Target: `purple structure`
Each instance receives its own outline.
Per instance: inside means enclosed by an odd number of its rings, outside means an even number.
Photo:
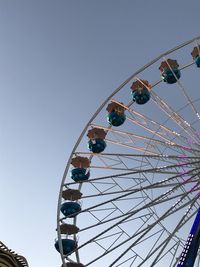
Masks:
[[[192,227],[186,243],[182,252],[180,260],[177,266],[178,267],[193,267],[195,262],[196,256],[199,248],[200,242],[200,207],[199,209]]]

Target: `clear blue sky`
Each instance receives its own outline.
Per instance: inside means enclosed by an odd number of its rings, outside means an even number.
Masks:
[[[11,1],[1,0],[0,5],[0,160],[1,164],[0,173],[1,180],[0,195],[0,207],[1,215],[0,240],[13,249],[27,257],[31,267],[60,267],[60,257],[54,248],[57,198],[61,179],[66,162],[75,142],[87,121],[104,99],[125,79],[148,61],[162,52],[171,48],[180,43],[199,35],[199,20],[200,0],[170,0],[166,1],[158,0],[32,0],[16,0]]]

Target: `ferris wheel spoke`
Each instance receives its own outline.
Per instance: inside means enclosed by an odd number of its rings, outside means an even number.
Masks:
[[[179,176],[182,177],[182,183],[181,181],[177,179],[177,176],[169,177],[168,179],[162,180],[163,182],[156,184],[156,186],[153,184],[152,183],[150,187],[152,191],[154,189],[158,190],[160,188],[166,188],[179,185],[180,187],[188,185],[191,183],[194,185],[194,182],[198,182],[198,174],[200,173],[195,173],[196,169],[193,174],[193,170],[189,173],[193,175],[187,179],[184,179],[184,174],[181,173]],[[98,195],[100,196],[102,196],[109,195],[119,193],[124,193],[132,191],[133,193],[133,194],[137,192],[137,187],[141,186],[140,187],[142,191],[144,191],[148,189],[147,187],[143,187],[141,183],[140,185],[139,183],[135,185],[127,188],[126,190],[122,188],[121,189],[120,191],[109,192],[107,193],[106,191],[102,192]],[[172,182],[172,178],[174,181],[174,179],[178,180],[176,182]],[[97,195],[99,194],[95,195],[95,196],[99,196]],[[92,197],[91,195],[88,197]],[[119,199],[121,200],[125,199],[123,198],[124,199]],[[195,176],[196,178],[196,179],[194,178]],[[133,200],[133,195],[132,198]],[[188,174],[187,172],[186,174]],[[169,182],[170,180],[170,184]],[[92,196],[94,197],[94,195]],[[127,197],[126,198],[127,200]]]
[[[177,241],[176,246],[174,250],[174,254],[172,251],[172,260],[171,258],[170,266],[168,267],[173,267],[177,266],[178,262],[177,261],[178,258],[177,255],[179,247],[180,247],[181,241],[179,241],[181,240]]]
[[[87,267],[104,256],[123,245],[134,238],[135,238],[138,236],[139,236],[126,250],[109,265],[109,267],[111,267],[117,262],[131,249],[140,241],[141,241],[144,236],[145,239],[146,234],[148,234],[159,222],[163,220],[167,217],[171,215],[184,207],[190,204],[192,201],[190,200],[181,206],[177,207],[179,202],[180,203],[182,199],[184,199],[186,194],[189,194],[187,193],[181,197],[181,199],[173,206],[173,210],[171,206],[157,221],[156,221],[150,225],[147,225],[146,227],[130,237],[131,238],[128,238],[124,241],[111,249],[112,250],[107,251],[99,256],[94,260],[86,264]],[[176,206],[177,208],[175,209],[174,209]]]
[[[163,140],[167,142],[171,143],[171,140],[175,139],[175,138],[181,141],[181,143],[183,143],[188,144],[188,143],[185,137],[180,135],[180,133],[178,133],[175,131],[169,128],[158,122],[157,122],[143,114],[139,113],[134,110],[129,107],[131,106],[126,106],[119,102],[114,100],[111,101],[115,103],[116,103],[119,105],[120,105],[128,111],[131,116],[132,117],[127,117],[128,120],[134,124],[139,126],[146,130],[146,131]]]
[[[167,240],[164,240],[160,245],[156,247],[154,251],[149,255],[148,256],[141,265],[138,266],[138,267],[142,265],[148,258],[152,256],[154,252],[157,252],[162,246],[161,252],[160,250],[157,256],[154,260],[154,261],[151,265],[152,267],[164,257],[168,252],[166,252],[162,257],[162,253],[170,241],[175,236],[176,238],[176,234],[184,224],[192,218],[196,213],[196,211],[194,212],[189,216],[188,215],[190,211],[191,211],[194,206],[195,208],[196,201],[196,199],[190,206],[179,222],[177,226],[175,228],[173,232],[168,236]],[[171,267],[174,260],[175,254],[177,253],[175,253],[170,265]],[[178,259],[177,257],[176,264],[172,266],[175,266],[179,263],[178,262],[180,257]],[[197,199],[199,196],[199,192],[197,195]],[[180,240],[179,242],[179,246],[181,244]],[[185,244],[182,244],[182,248],[183,246]],[[199,189],[198,187],[197,192]],[[178,250],[178,247],[177,248]]]
[[[112,263],[109,267],[115,266],[113,265],[118,261],[132,248],[148,233],[160,222],[165,219],[169,216],[181,209],[188,205],[193,201],[191,200],[190,200],[182,205],[178,207],[177,207],[185,197],[188,193],[187,191],[185,195],[184,193],[183,196],[171,207],[162,215],[161,215],[159,219],[150,225],[149,225],[139,233],[142,233],[137,240],[133,243],[118,257]],[[197,200],[192,200],[195,201]],[[153,266],[152,264],[151,267]]]
[[[178,257],[176,257],[176,261],[174,262],[173,267],[176,267],[178,264],[180,260],[182,253],[183,247],[184,249],[184,244],[181,244],[181,251]],[[193,218],[197,211],[193,212],[193,214],[188,218],[188,222],[191,218]],[[180,239],[179,241],[181,242]],[[197,266],[199,266],[198,264]]]
[[[158,255],[161,255],[161,253],[160,251]],[[153,266],[154,266],[154,264],[150,265]],[[170,235],[173,236],[173,235],[174,234]],[[183,221],[182,219],[181,222]],[[176,230],[177,232],[177,227]],[[191,200],[190,199],[190,201],[191,201]],[[156,250],[157,252],[157,249]]]
[[[112,213],[113,215],[113,212],[117,210],[121,213],[124,214],[124,212],[117,206],[115,202],[112,201],[112,198],[110,201],[114,207],[114,211],[113,211],[101,220],[102,221],[106,218],[110,216]],[[96,187],[96,188],[100,194],[104,193],[108,190],[101,191]],[[123,188],[119,186],[119,185],[117,182],[118,187],[122,189],[120,190],[123,190]],[[127,197],[126,199],[124,198],[120,200],[127,200]],[[94,210],[91,211],[94,212]],[[130,210],[131,211],[133,208]]]
[[[108,219],[110,220],[108,221],[113,220],[120,218],[122,218],[124,219],[122,219],[113,225],[109,228],[100,233],[91,239],[86,242],[86,243],[81,245],[79,248],[79,249],[86,245],[86,244],[91,242],[97,238],[101,236],[112,229],[120,224],[121,224],[131,217],[139,212],[145,208],[149,208],[149,207],[157,205],[163,203],[168,200],[164,199],[164,197],[165,197],[171,193],[169,192],[158,197],[154,200],[148,203],[141,207],[136,209],[137,208],[133,207],[133,211],[125,214],[123,214],[112,219]],[[93,227],[98,226],[101,224],[107,223],[107,221],[105,222],[106,221],[95,224],[94,226],[90,226],[89,229],[92,228]],[[173,196],[170,198],[169,199],[174,199],[178,197],[180,197],[180,195]],[[138,204],[144,203],[144,201],[140,201],[142,202]],[[89,228],[85,229],[83,230],[87,230]],[[140,217],[141,216],[137,217],[140,218]],[[135,217],[134,220],[136,219]],[[126,217],[124,218],[122,217]]]
[[[122,131],[110,128],[109,128],[102,126],[94,124],[92,124],[92,126],[98,128],[106,130],[104,131],[109,131],[109,133],[114,133],[119,135],[117,136],[123,136],[127,137],[126,136],[130,138],[130,137],[133,138],[133,137],[137,139],[148,141],[153,141],[158,142],[162,144],[175,144],[173,143],[172,143],[170,139],[165,138],[161,138],[165,140],[166,141],[162,141],[158,139],[147,137],[149,136],[145,136],[139,135],[129,132]],[[127,139],[128,142],[131,139]],[[155,132],[154,135],[156,135]],[[160,137],[159,134],[158,136]]]
[[[175,168],[182,166],[186,166],[192,163],[195,164],[197,164],[197,160],[195,163],[194,158],[193,158],[185,156],[177,156],[176,159],[174,158],[170,160],[170,158],[164,157],[166,158],[162,158],[162,162],[159,164],[166,164],[165,166],[171,166],[172,169]],[[128,159],[126,158],[122,158],[121,156],[121,160],[117,163],[113,164],[103,164],[103,166],[101,165],[91,165],[90,168],[93,169],[99,169],[116,170],[131,171],[140,169],[140,165],[133,168],[132,169],[132,164],[131,167],[125,165],[123,161],[124,160],[125,161]],[[145,161],[141,159],[141,161],[137,160],[139,164],[140,162],[145,171],[147,168],[149,171],[149,165],[155,172],[155,168],[152,164],[151,159],[154,160],[153,156],[150,160],[150,158],[146,158],[146,161]],[[175,160],[176,164],[175,166],[174,162]],[[157,171],[159,168],[160,167],[157,167]],[[159,166],[162,167],[164,167],[163,166]]]
[[[151,238],[156,236],[157,235],[159,236],[156,238],[156,242],[158,242],[162,235],[163,235],[164,231],[165,230],[161,229],[157,231],[151,235],[145,238],[142,242],[145,242],[149,240],[147,239],[151,239]],[[122,263],[117,265],[118,266],[120,266],[123,262]],[[141,260],[143,260],[142,257],[141,258],[140,256]],[[140,244],[140,242],[137,243]],[[139,256],[138,254],[137,256]],[[110,266],[112,266],[111,264]]]
[[[84,199],[100,197],[104,198],[106,196],[116,194],[114,195],[128,192],[132,192],[136,190],[134,186],[130,187],[130,188],[117,191],[105,192],[104,192],[101,194],[96,194],[86,195],[81,198]],[[175,182],[174,183],[158,185],[156,186],[152,185],[152,189],[166,188],[166,189],[172,186],[180,185],[181,188],[182,184],[181,186],[180,181]],[[190,184],[191,183],[198,182],[198,178],[199,179],[197,176],[196,180],[194,179],[188,181],[184,181],[184,185]],[[138,200],[140,198],[143,199],[143,197],[137,197]],[[143,188],[144,191],[147,188]],[[130,198],[133,199],[134,199],[134,197]],[[128,199],[127,197],[126,199]]]
[[[175,243],[173,247],[169,251],[172,257],[169,267],[172,267],[172,265],[174,261],[176,255],[181,243],[181,241],[177,241],[177,243]],[[166,256],[168,253],[165,253]],[[163,257],[164,259],[164,256]]]
[[[156,204],[160,204],[163,202],[160,201],[156,203],[155,204],[155,200],[153,201],[152,201],[151,205],[148,205],[149,207],[152,206],[152,202],[155,207]],[[184,194],[182,194],[182,200],[184,196],[188,194],[188,192],[187,192]],[[168,192],[163,195],[166,195],[164,196],[169,195],[170,192],[169,192]],[[159,196],[156,200],[160,199],[158,198],[163,198],[163,196]],[[173,192],[174,188],[170,190],[172,191],[171,192]],[[187,205],[188,205],[189,202],[184,205],[184,206]],[[119,221],[118,223],[114,226],[119,225]],[[108,231],[107,229],[105,232],[104,230],[104,233]],[[183,206],[182,204],[182,207],[181,207],[178,209],[182,208]],[[89,242],[93,241],[91,240],[89,241],[87,242]],[[102,234],[98,235],[98,236],[102,236],[100,235]],[[144,206],[142,209],[143,211]],[[136,210],[134,209],[135,210],[134,212],[134,214]],[[178,197],[176,196],[175,196],[176,198]],[[124,221],[124,220],[125,219],[121,220]],[[79,249],[81,248],[80,246]],[[189,201],[191,201],[190,199]],[[174,196],[173,197],[174,199]]]
[[[120,264],[115,267],[118,267],[130,261],[131,259],[130,267],[133,266],[133,265],[136,260],[138,256],[139,255],[134,255],[130,257],[124,261]]]
[[[95,239],[95,243],[97,243],[105,252],[111,248],[122,236],[124,234],[123,231],[121,231],[119,232],[111,235],[105,236],[107,237],[100,238],[96,240]],[[103,247],[98,241],[104,240],[110,237],[111,237],[113,238],[116,234],[117,236],[114,240],[110,245],[108,248]]]
[[[139,206],[140,206],[143,201],[145,201],[145,197],[144,199],[143,197],[142,202],[140,202],[133,206],[128,210],[126,212],[122,211],[123,210],[119,208],[117,204],[118,203],[115,203],[111,198],[110,203],[114,206],[115,210],[114,211],[118,210],[118,212],[119,212],[124,215],[125,215],[129,214]],[[135,200],[141,199],[141,197],[137,198],[139,197],[130,197],[128,198],[124,198],[120,199],[120,201]],[[108,214],[109,215],[103,218],[104,219],[99,220],[99,222],[103,222],[105,218],[108,218],[111,214],[112,213]],[[118,224],[118,228],[122,229],[119,226]],[[94,212],[94,210],[91,211]],[[125,221],[128,222],[128,220]],[[131,218],[130,220],[132,220]]]
[[[191,168],[192,165],[196,166],[199,162],[200,161],[195,161],[193,162],[182,162],[178,164],[169,165],[156,167],[157,168],[150,168],[143,170],[138,169],[134,170],[132,168],[130,172],[130,170],[126,170],[129,172],[119,174],[119,173],[115,175],[111,175],[95,178],[88,180],[83,181],[82,184],[86,183],[90,183],[99,181],[104,180],[108,180],[108,178],[115,178],[129,175],[133,175],[147,173],[152,173],[169,174],[176,174],[173,172],[167,170],[178,168],[182,169],[186,167]],[[68,186],[76,184],[75,182],[71,182],[73,183],[68,183],[63,186],[67,188],[68,188]],[[178,176],[182,175],[184,173],[180,173]],[[200,169],[198,167],[194,170],[198,169],[196,170]],[[96,166],[95,168],[97,168]],[[194,171],[193,169],[192,171]]]
[[[192,101],[187,93],[187,91],[184,87],[180,81],[176,76],[176,75],[173,70],[169,63],[168,62],[164,56],[163,58],[167,64],[169,68],[175,77],[177,81],[177,83],[184,97],[185,97],[189,104],[192,110],[197,117],[199,120],[200,118],[200,116],[197,110]]]
[[[177,251],[180,245],[180,242],[178,242],[176,243],[169,248],[168,251],[164,252],[166,253],[164,254],[163,255],[157,262],[157,263],[161,261],[166,255],[167,257],[169,253],[172,257],[172,259],[169,266],[172,266],[174,260],[175,254],[176,256],[176,251]],[[153,265],[150,266],[153,267]]]
[[[126,171],[131,171],[136,170],[135,174],[140,173],[140,172],[137,172],[137,169],[139,171],[139,167],[135,167],[133,170],[133,168],[129,169],[123,168],[105,167],[99,166],[91,166],[91,169],[100,169],[109,170]],[[160,172],[160,173],[171,174],[176,174],[176,172],[170,171],[164,171],[164,167],[163,167]],[[159,168],[153,169],[153,167],[150,171],[148,168],[149,172],[150,173],[151,173],[155,171],[159,172]],[[177,167],[181,167],[182,166],[177,164],[176,166],[172,165],[167,165],[172,167],[168,167],[172,169]],[[96,180],[100,179],[102,178],[96,178]],[[190,164],[184,164],[185,166]],[[151,165],[149,164],[147,165],[146,166],[147,166]],[[143,166],[145,167],[145,165]],[[72,182],[71,184],[73,184]],[[183,167],[183,164],[182,165]]]
[[[127,165],[122,160],[120,157],[121,156],[116,156],[116,159],[112,157],[111,159],[111,157],[107,157],[99,156],[98,159],[103,162],[103,164],[107,167],[111,166],[110,167],[118,166],[120,164],[121,166],[121,164],[127,169],[128,169]],[[112,165],[110,162],[108,164],[107,161],[112,161]]]
[[[98,221],[97,225],[100,225],[101,223],[106,221],[106,219],[108,223],[109,219],[108,218],[112,215],[114,214],[112,213],[116,213],[117,209],[115,208],[116,209],[112,209],[112,211],[102,218],[100,219],[96,216],[95,216],[94,212],[95,214],[95,210],[89,211],[90,214]],[[106,211],[109,209],[104,209],[104,211]],[[87,229],[91,229],[89,228],[91,227],[87,228]],[[84,231],[86,229],[85,227]],[[83,232],[83,229],[82,230]]]
[[[156,155],[148,154],[144,155],[138,154],[114,154],[108,153],[110,154],[103,154],[99,155],[94,154],[93,158],[94,160],[94,164],[91,164],[90,168],[92,169],[123,170],[129,171],[134,169],[129,167],[129,165],[133,166],[134,161],[139,165],[134,164],[135,169],[141,169],[141,165],[144,170],[146,169],[150,169],[148,165],[154,169],[155,161],[153,160],[159,160],[160,162],[159,166],[162,163],[167,163],[168,165],[172,164],[172,166],[174,161],[176,161],[178,167],[181,162],[191,162],[193,162],[199,158],[199,156],[193,156],[180,154],[176,155],[162,154],[161,153]],[[85,154],[83,155],[87,155],[89,154]],[[174,165],[175,168],[176,166],[177,165]]]
[[[152,92],[152,99],[162,111],[168,115],[168,117],[172,119],[179,127],[183,129],[186,134],[195,141],[198,142],[198,138],[197,138],[195,129],[185,120],[175,111],[160,97],[154,92]]]
[[[91,225],[87,227],[80,229],[79,233],[80,232],[86,231],[88,230],[102,225],[105,224],[109,223],[124,217],[127,216],[132,215],[133,213],[133,211],[129,211],[131,212],[127,212],[120,215],[118,215],[112,218],[101,221],[99,219],[99,222]],[[139,219],[144,222],[145,221],[144,219],[148,217],[152,216],[152,213],[145,213],[147,214],[140,215],[133,218],[129,219],[126,218],[123,223],[122,221],[121,224],[131,221],[137,220]],[[134,207],[137,208],[137,206],[141,205],[143,201],[141,201],[141,202],[137,204],[138,205]],[[92,243],[92,240],[91,241]]]
[[[162,216],[158,219],[156,223],[159,223],[163,218],[172,214],[178,210],[181,209],[190,203],[192,200],[190,199],[185,203],[174,211],[173,212],[175,206],[180,205],[180,202],[190,193],[189,191],[173,196],[170,198],[169,195],[174,192],[174,190],[178,188],[178,185],[176,185],[176,186],[163,194],[159,196],[153,200],[141,207],[137,209],[134,208],[133,212],[127,215],[126,213],[126,217],[122,219],[116,223],[112,225],[107,229],[97,235],[80,246],[79,249],[91,242],[100,236],[104,234],[125,221],[142,210],[149,208],[153,206],[158,205],[164,202],[170,200],[168,199],[177,199],[177,197],[181,197],[180,198],[173,207],[173,210],[170,206],[170,209]]]
[[[162,256],[162,255],[165,249],[168,245],[171,240],[176,234],[184,224],[192,218],[196,212],[195,212],[188,218],[187,218],[189,213],[193,207],[196,201],[196,199],[189,207],[186,212],[181,218],[178,223],[175,227],[173,231],[171,233],[167,238],[167,239],[162,242],[160,246],[162,248],[160,249],[158,254],[154,259],[154,260],[151,265],[152,266],[154,266],[158,261],[159,263],[159,257],[161,260]],[[159,248],[157,247],[154,251],[154,252],[158,251]],[[139,267],[141,265],[137,266]]]
[[[132,146],[134,145],[130,145],[127,143],[122,142],[113,140],[106,138],[106,141],[109,143],[123,147],[125,147],[129,149],[145,153],[149,154],[153,154],[158,155],[158,153],[154,153],[150,150],[145,149],[147,148]],[[133,143],[132,142],[131,138],[129,143]]]
[[[162,154],[158,155],[150,154],[142,154],[124,153],[105,153],[97,154],[89,152],[79,152],[81,151],[75,153],[78,155],[84,155],[91,156],[91,155],[100,157],[103,156],[118,156],[138,158],[155,158],[164,159],[162,158],[176,159],[181,158],[181,156],[175,155]],[[188,158],[195,159],[199,159],[199,156],[188,156]],[[194,152],[199,152],[199,150],[194,150]]]
[[[160,235],[157,239],[155,243],[152,247],[148,253],[148,254],[144,260],[143,258],[143,260],[138,266],[138,267],[142,265],[143,265],[144,261],[145,263],[147,259],[151,257],[152,254],[153,256],[154,252],[154,251],[158,251],[159,248],[158,245],[156,249],[155,250],[156,245],[159,241],[163,235],[165,231],[164,229],[163,229]]]
[[[113,246],[120,238],[121,237],[123,236],[121,235],[125,235],[129,237],[130,239],[130,235],[121,227],[120,226],[119,224],[117,227],[118,229],[119,227],[120,233],[122,233],[115,241],[114,239],[114,243],[113,241],[110,246],[103,250],[108,251],[113,247]],[[142,223],[139,229],[137,230],[140,230],[148,221],[152,216],[152,214],[146,214],[146,215],[138,217],[139,218],[143,220],[142,221]],[[102,237],[97,240],[100,240],[105,239],[113,235],[108,235],[103,237]],[[130,250],[134,253],[135,253],[132,249]],[[142,219],[143,218],[141,217],[145,218],[146,219]],[[127,220],[126,222],[128,222]],[[134,219],[135,221],[135,218]],[[95,241],[96,243],[96,240]]]
[[[108,178],[117,178],[140,173],[146,173],[159,171],[158,173],[162,173],[164,172],[160,172],[160,169],[166,169],[170,168],[177,167],[176,165],[173,165],[169,166],[161,167],[159,168],[149,169],[145,171],[136,171],[114,175],[104,177],[100,177],[96,179],[92,179],[86,183],[90,183],[98,181],[104,179],[108,180]],[[189,175],[194,173],[195,177],[196,175],[196,173],[195,172],[199,170],[199,168],[195,168],[195,169],[190,170],[178,173],[178,174],[171,177],[171,176],[167,178],[157,182],[143,187],[143,191],[144,190],[161,187],[161,186],[167,182],[168,182],[177,178],[183,177],[185,175]],[[138,184],[140,185],[139,189],[133,189],[133,191],[127,193],[123,196],[127,196],[133,193],[137,192],[141,190],[141,183]],[[186,166],[188,165],[187,163],[183,163],[182,166]],[[74,184],[75,183],[70,183],[65,186],[67,187],[72,184]],[[195,164],[200,162],[198,161],[199,162],[190,163],[190,165]],[[186,181],[183,182],[186,183]],[[144,181],[143,179],[142,181]],[[178,182],[180,182],[179,180]],[[107,203],[106,201],[105,203]]]
[[[183,191],[183,193],[173,196],[169,197],[170,193],[172,193],[176,188],[177,190],[178,184],[176,184],[175,183],[174,188],[167,192],[167,194],[165,193],[159,196],[159,197],[156,202],[151,200],[145,207],[149,208],[165,202],[171,200],[176,199],[184,194],[189,194],[189,192]],[[79,231],[82,231],[95,227],[113,220],[120,219],[118,218],[123,217],[127,215],[131,215],[133,211],[135,211],[134,213],[135,215],[135,212],[139,212],[141,208],[135,209],[143,203],[145,199],[143,197],[143,200],[136,205],[131,208],[128,212],[124,213],[121,210],[122,215],[117,216],[105,221],[104,218],[100,220],[99,221],[99,222],[81,230]],[[192,191],[194,192],[199,190],[200,189],[199,187]],[[106,217],[106,218],[111,215],[111,213]],[[90,209],[90,211],[95,211],[91,209]],[[135,220],[135,218],[133,219],[129,219],[131,220]],[[167,199],[163,199],[166,197],[167,197]],[[126,222],[128,221],[127,219]],[[197,182],[196,180],[195,182]],[[132,199],[134,199],[133,197]],[[104,210],[106,210],[105,208]],[[191,182],[192,184],[192,181]],[[146,199],[147,201],[147,198]],[[189,199],[190,201],[190,198]],[[116,212],[116,209],[115,210]]]
[[[154,250],[154,253],[149,253],[145,259],[141,261],[141,262],[138,266],[138,267],[143,265],[146,261],[146,260],[150,259],[150,255],[149,257],[150,254],[153,256],[159,255],[159,247],[161,246],[157,247],[157,250]],[[164,256],[163,254],[163,257],[168,254],[174,250],[174,248],[177,248],[177,243],[173,244],[172,244],[170,248],[169,247],[167,253],[166,251]],[[163,229],[162,236],[159,237],[156,241],[154,245],[155,245],[161,240],[159,240],[164,234],[165,233]],[[153,246],[151,250],[153,250],[154,247]],[[151,266],[153,266],[152,263]],[[166,240],[165,238],[164,240]]]
[[[134,170],[133,168],[124,168],[108,166],[107,167],[101,166],[91,166],[91,169],[98,169],[122,171],[126,171],[128,176],[132,171],[136,171],[135,172],[131,174],[137,174],[141,176],[143,173],[144,178],[142,178],[148,180],[147,176],[144,176],[145,173],[154,173],[169,174],[176,174],[178,170],[187,170],[187,169],[192,167],[194,170],[198,165],[198,161],[194,161],[189,158],[181,158],[179,157],[175,165],[174,162],[166,160],[162,161],[164,162],[162,163],[166,165],[156,166],[158,167],[154,168],[151,161],[148,162],[148,166],[146,163],[142,165],[144,169],[143,172],[140,172],[140,168],[136,166],[135,166]],[[98,178],[94,178],[89,181],[91,182],[100,180],[104,177],[100,177]],[[118,174],[117,177],[119,177],[119,178],[124,174]],[[130,177],[127,177],[123,179],[130,179]],[[110,176],[106,176],[107,179]],[[113,178],[116,177],[116,176],[113,176]],[[139,176],[138,179],[140,179]]]
[[[139,135],[128,132],[111,129],[112,128],[109,129],[106,127],[101,126],[97,125],[91,125],[97,128],[103,129],[106,131],[110,130],[109,131],[109,135],[110,134],[112,133],[115,138],[111,139],[106,138],[105,140],[114,144],[122,144],[126,145],[132,143],[132,144],[136,143],[137,139],[146,143],[148,147],[157,148],[155,147],[159,145],[161,146],[168,147],[173,151],[177,153],[181,153],[181,154],[189,150],[185,147],[179,144],[175,143],[170,140],[165,138],[165,141],[164,141],[146,136]],[[137,150],[141,150],[141,148],[139,148],[133,147]],[[153,152],[152,150],[151,154]]]
[[[145,165],[146,164],[148,163],[147,159],[145,162],[141,157],[133,156],[133,154],[100,154],[102,155],[97,155],[97,159],[98,159],[104,163],[104,166],[108,167],[109,166],[114,166],[121,165],[127,169],[128,169],[128,166],[127,161],[132,161],[131,163],[133,164],[133,162],[136,163],[141,164],[142,161]],[[139,166],[141,166],[140,164]],[[143,166],[145,166],[144,164]]]

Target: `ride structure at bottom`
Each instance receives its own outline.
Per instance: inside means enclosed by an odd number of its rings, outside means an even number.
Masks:
[[[28,263],[25,257],[18,254],[14,251],[10,249],[0,241],[0,266],[3,267],[28,267]]]

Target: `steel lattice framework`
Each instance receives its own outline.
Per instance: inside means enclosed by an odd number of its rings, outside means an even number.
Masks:
[[[190,55],[195,46],[198,51],[200,37],[197,37],[164,53],[144,66],[132,75],[113,92],[98,109],[90,120],[81,134],[69,158],[61,183],[58,203],[57,226],[59,248],[64,267],[71,266],[122,266],[165,266],[174,267],[178,265],[189,231],[199,208],[200,184],[200,115],[199,74],[200,70]],[[90,164],[90,179],[79,182],[73,181],[70,176],[72,158],[79,157],[88,157]],[[67,201],[63,197],[63,192],[67,190],[75,190],[82,194],[79,200],[74,200],[81,203],[81,210],[72,217],[63,215],[60,211],[62,203]],[[147,79],[151,85],[149,89],[151,96],[150,101],[144,105],[137,105],[130,97],[131,82],[138,81],[143,85],[143,79]],[[86,133],[91,129],[103,129],[106,134],[105,141],[107,145],[105,150],[101,153],[93,153],[87,149],[88,138]],[[113,127],[108,124],[105,118],[107,113],[106,106],[110,103],[115,103],[125,110],[126,120],[120,127]],[[177,80],[174,84],[167,84],[160,78],[159,65],[164,61]],[[77,247],[66,255],[63,251],[62,238],[69,238],[77,242]],[[77,233],[69,234],[63,234],[61,227],[64,223],[78,227]],[[169,58],[177,60],[181,74],[180,80],[176,76],[173,69],[168,63]],[[200,266],[200,258],[198,253],[194,266]]]

